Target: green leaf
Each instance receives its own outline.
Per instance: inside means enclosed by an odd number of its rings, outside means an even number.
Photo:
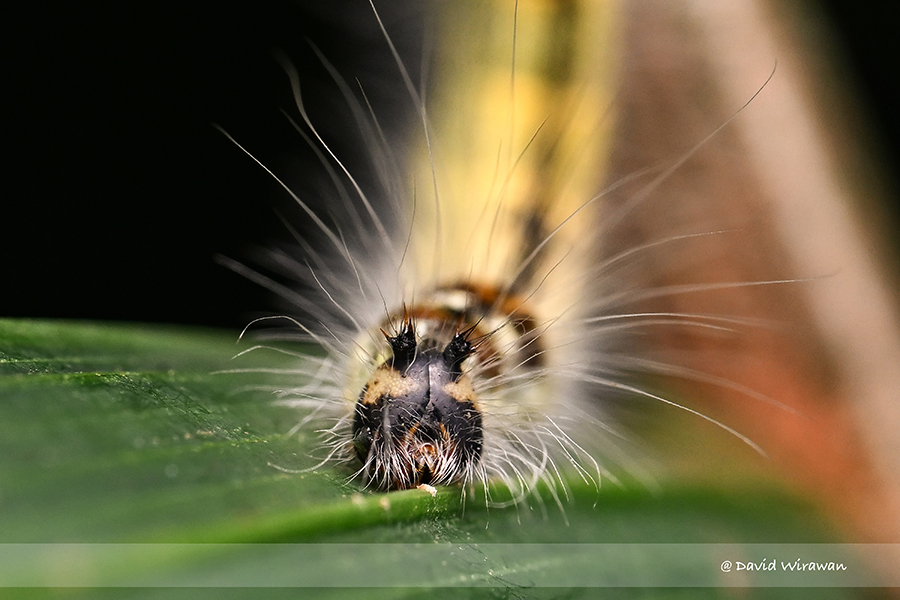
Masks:
[[[821,519],[804,503],[771,484],[739,489],[668,483],[656,494],[639,487],[602,486],[599,491],[574,475],[567,482],[568,497],[558,506],[548,489],[516,507],[488,509],[471,496],[464,502],[458,488],[440,489],[435,497],[419,490],[382,494],[363,491],[346,482],[346,473],[331,467],[303,473],[285,472],[308,466],[314,434],[286,435],[302,416],[296,409],[275,403],[270,386],[291,385],[291,374],[267,375],[257,369],[289,369],[303,359],[261,349],[233,360],[244,347],[233,333],[143,325],[0,320],[0,544],[186,543],[176,554],[162,544],[159,553],[92,557],[103,582],[119,576],[124,581],[175,570],[187,575],[224,569],[234,577],[273,568],[279,557],[208,545],[271,542],[350,544],[403,543],[503,544],[538,543],[758,543],[835,541]],[[16,571],[45,586],[55,582],[45,554],[19,555]],[[335,585],[343,582],[342,573],[366,573],[374,559],[368,552],[347,555],[333,570]],[[376,596],[435,596],[437,590],[387,588],[369,592]],[[468,567],[448,567],[434,585],[458,585]],[[544,567],[527,557],[508,576]],[[518,585],[498,577],[496,587],[528,596]],[[398,572],[378,571],[395,584],[404,567]],[[132,589],[136,595],[153,597],[153,589]]]

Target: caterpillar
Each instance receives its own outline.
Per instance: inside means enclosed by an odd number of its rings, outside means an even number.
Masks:
[[[317,153],[333,187],[318,197],[297,193],[277,172],[260,163],[291,197],[302,217],[289,222],[296,244],[264,256],[265,273],[228,260],[229,266],[275,291],[290,306],[283,316],[292,326],[277,335],[318,345],[324,354],[304,357],[296,372],[298,386],[282,392],[282,400],[307,411],[297,429],[318,431],[323,438],[316,468],[332,464],[364,487],[382,491],[442,485],[481,490],[490,505],[518,504],[543,482],[559,503],[570,473],[596,484],[642,468],[623,431],[661,409],[681,412],[761,454],[765,427],[817,394],[817,381],[802,396],[791,392],[810,380],[791,374],[812,360],[804,348],[813,336],[794,330],[789,340],[766,329],[768,322],[788,322],[807,308],[793,290],[799,280],[759,206],[751,176],[741,170],[740,142],[730,127],[763,100],[775,57],[735,102],[688,97],[689,111],[664,93],[669,85],[703,88],[703,73],[622,86],[622,80],[640,81],[640,52],[654,53],[648,34],[626,52],[617,49],[627,27],[654,27],[650,11],[677,12],[658,3],[522,0],[496,3],[458,2],[434,5],[436,28],[416,76],[375,2],[363,11],[391,54],[412,113],[407,142],[385,127],[364,86],[356,86],[321,55],[345,101],[344,116],[358,128],[373,176],[368,181],[347,165],[304,102],[304,83],[288,60],[283,60],[294,98],[287,120]],[[653,127],[669,111],[684,123]],[[699,399],[683,402],[684,381]],[[744,420],[755,411],[780,416]],[[656,103],[663,109],[640,112],[642,105]],[[702,392],[719,400],[703,403]]]
[[[446,87],[429,90],[427,104],[399,56],[396,63],[419,117],[418,148],[401,157],[385,142],[374,113],[367,113],[364,98],[335,73],[379,171],[381,201],[373,200],[318,132],[305,107],[298,74],[285,62],[294,94],[299,131],[323,153],[323,163],[334,172],[339,202],[312,203],[287,189],[312,224],[295,253],[275,252],[269,261],[292,281],[290,287],[247,273],[292,299],[299,311],[292,319],[304,338],[327,350],[323,359],[308,359],[301,375],[309,381],[288,393],[295,404],[312,409],[326,440],[325,462],[345,463],[364,486],[383,491],[450,484],[481,485],[489,503],[500,504],[487,484],[500,481],[509,493],[506,502],[518,502],[544,480],[553,490],[567,468],[592,481],[614,476],[608,461],[618,456],[601,438],[616,432],[603,413],[619,397],[637,397],[677,406],[716,424],[756,448],[754,443],[727,425],[631,381],[628,375],[639,362],[631,333],[664,324],[723,330],[740,320],[711,314],[633,309],[642,296],[668,293],[667,287],[636,292],[623,284],[637,257],[716,232],[703,230],[668,236],[603,256],[597,244],[676,167],[625,176],[610,184],[600,173],[612,132],[612,90],[617,59],[608,42],[615,32],[615,4],[590,2],[526,2],[499,7],[474,3],[442,8],[446,22],[469,34],[463,39],[438,34],[453,50],[437,47],[435,56],[452,64],[434,76]],[[641,178],[643,187],[604,217],[595,208],[621,187]],[[394,44],[374,5],[371,10],[388,46]],[[679,369],[662,363],[653,369]]]

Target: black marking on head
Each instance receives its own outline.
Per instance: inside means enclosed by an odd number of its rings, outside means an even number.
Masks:
[[[468,335],[473,331],[473,327],[463,332],[457,332],[452,339],[447,345],[442,353],[442,357],[450,375],[451,381],[456,382],[462,374],[461,366],[465,359],[473,353],[474,349],[472,345],[468,340]]]
[[[415,335],[415,329],[414,325],[410,319],[405,319],[401,330],[395,338],[385,334],[392,350],[392,357],[390,360],[390,366],[405,375],[406,372],[415,360],[417,345]]]

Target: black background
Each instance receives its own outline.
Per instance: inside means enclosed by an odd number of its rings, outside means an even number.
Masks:
[[[219,254],[242,260],[252,255],[252,244],[264,245],[286,235],[275,211],[286,200],[273,181],[211,125],[218,123],[270,166],[289,174],[298,191],[314,193],[322,170],[279,110],[293,107],[287,79],[272,50],[284,51],[300,69],[311,116],[329,140],[344,141],[347,124],[334,118],[347,110],[330,110],[341,99],[326,91],[330,78],[305,39],[310,37],[343,75],[362,78],[379,116],[390,115],[404,99],[396,73],[379,72],[390,64],[365,0],[285,2],[75,3],[58,6],[40,4],[8,14],[3,91],[8,102],[3,118],[4,174],[0,220],[0,316],[128,320],[242,327],[251,315],[276,306],[266,291],[214,262]],[[839,2],[822,2],[873,127],[874,138],[889,169],[897,165],[900,123],[896,85],[900,58],[897,30],[900,14],[895,2]],[[337,149],[349,162],[363,163],[346,140]],[[391,23],[393,6],[382,10],[391,27],[403,29],[416,19]]]

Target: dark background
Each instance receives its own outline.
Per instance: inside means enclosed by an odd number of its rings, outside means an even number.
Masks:
[[[272,51],[284,51],[300,69],[309,110],[315,123],[349,163],[364,164],[345,122],[335,120],[335,114],[346,116],[327,73],[305,39],[311,38],[342,75],[361,78],[379,116],[387,119],[407,101],[365,0],[291,2],[287,0],[245,3],[195,2],[168,5],[163,2],[91,3],[56,6],[41,4],[8,15],[3,90],[8,103],[3,117],[4,172],[0,224],[0,316],[124,320],[212,325],[240,329],[252,315],[276,306],[269,293],[215,262],[216,254],[247,261],[253,254],[253,244],[265,245],[286,235],[276,212],[286,200],[276,183],[211,125],[216,122],[303,193],[314,194],[322,183],[315,159],[279,110],[293,108],[288,82]],[[888,168],[896,167],[900,144],[898,10],[895,2],[844,2],[833,0],[820,3],[856,80],[860,102],[872,122],[875,142]],[[415,36],[402,34],[416,19],[393,20],[394,2],[382,14],[409,50],[416,47]]]

